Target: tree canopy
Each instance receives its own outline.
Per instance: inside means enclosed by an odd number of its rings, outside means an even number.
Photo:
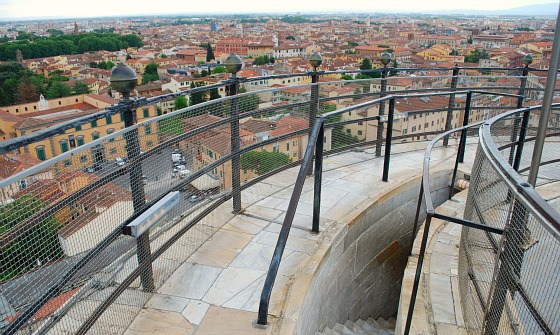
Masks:
[[[258,175],[262,175],[274,170],[287,164],[291,163],[291,158],[287,155],[283,153],[279,152],[255,151],[250,151],[241,155],[241,169],[254,171]]]
[[[18,35],[18,42],[0,44],[0,61],[8,61],[16,59],[17,49],[21,50],[22,54],[25,59],[50,57],[61,55],[68,55],[100,50],[115,51],[132,47],[142,47],[142,39],[136,35],[119,35],[111,33],[96,34],[91,32],[90,34],[66,35],[47,37],[40,37],[24,35]],[[28,41],[32,38],[33,42]]]

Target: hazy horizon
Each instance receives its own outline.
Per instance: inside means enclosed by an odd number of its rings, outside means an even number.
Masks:
[[[153,16],[194,15],[259,14],[312,13],[338,13],[342,14],[361,13],[427,13],[434,11],[506,10],[525,6],[543,4],[555,4],[549,0],[497,0],[490,2],[479,0],[470,1],[468,7],[462,2],[456,2],[428,0],[422,2],[411,0],[401,0],[397,5],[393,2],[377,3],[365,3],[361,1],[332,2],[325,0],[321,1],[311,0],[304,2],[292,0],[286,0],[274,3],[252,0],[245,1],[238,3],[230,1],[216,0],[212,3],[212,10],[203,3],[178,3],[174,0],[161,0],[157,2],[157,10],[149,10],[154,3],[140,0],[135,1],[129,0],[98,0],[93,7],[87,5],[83,6],[76,6],[76,2],[64,0],[0,0],[0,21],[63,19],[76,19],[102,17]],[[83,8],[87,6],[92,8]]]

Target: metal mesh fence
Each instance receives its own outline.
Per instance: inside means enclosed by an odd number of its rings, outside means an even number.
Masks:
[[[515,182],[510,181],[496,165],[485,143],[480,143],[472,173],[471,185],[464,217],[486,225],[506,230],[504,235],[500,237],[464,226],[461,240],[459,269],[461,297],[466,327],[471,334],[555,334],[560,332],[560,321],[556,312],[560,306],[560,297],[555,278],[560,268],[560,235],[540,209],[535,208],[531,201],[519,192]],[[510,150],[511,136],[518,114],[513,114],[492,123],[490,132],[492,141],[501,151],[504,161],[510,160]],[[558,192],[551,188],[550,184],[540,183],[535,190],[540,193],[554,206]],[[555,160],[555,152],[550,156],[543,155],[543,161]],[[554,144],[555,140],[551,138],[545,146]],[[545,170],[547,175],[552,170]]]
[[[381,96],[381,78],[352,81],[327,80],[319,83],[290,86],[278,85],[262,91],[259,86],[244,82],[239,95],[201,102],[213,98],[211,92],[193,92],[188,97],[191,107],[151,119],[122,130],[116,129],[108,121],[93,138],[108,134],[100,140],[77,144],[78,148],[65,152],[31,169],[0,182],[0,194],[3,204],[0,208],[1,227],[0,330],[15,326],[25,332],[76,333],[86,325],[92,333],[122,332],[150,297],[152,289],[158,287],[210,236],[231,217],[238,201],[244,208],[293,183],[298,172],[291,168],[302,160],[308,141],[309,122],[314,116],[365,103]],[[444,129],[446,114],[449,110],[449,95],[430,97],[401,97],[394,101],[393,145],[428,140]],[[367,104],[327,118],[324,142],[326,152],[359,147],[375,154],[375,144],[380,143],[378,135],[379,115],[389,113],[389,102]],[[138,239],[121,234],[121,227],[171,191],[180,191],[180,201],[163,222]],[[426,79],[387,77],[387,94],[443,87],[451,82],[451,76],[433,76]],[[465,95],[456,94],[456,105],[451,108],[455,126],[460,126]],[[14,325],[31,306],[41,306],[23,323]],[[60,146],[53,137],[46,142],[29,145],[32,151],[37,144],[53,148]],[[482,106],[493,99],[481,96],[475,101]],[[387,136],[386,116],[380,138]],[[488,80],[474,77],[465,85]],[[313,98],[315,94],[319,97],[315,105]]]

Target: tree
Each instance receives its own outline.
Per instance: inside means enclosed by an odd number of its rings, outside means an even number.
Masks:
[[[146,84],[153,81],[159,80],[159,76],[157,72],[157,68],[159,64],[157,64],[152,62],[147,65],[145,69],[144,73],[142,77],[142,84]]]
[[[227,72],[227,69],[223,66],[216,66],[216,67],[212,69],[212,74],[225,73]]]
[[[292,35],[290,35],[286,37],[286,40],[294,40],[295,42],[295,37]]]
[[[74,94],[86,94],[90,93],[90,90],[88,86],[85,82],[81,81],[76,81],[74,87],[73,92],[74,90]]]
[[[262,175],[281,167],[292,162],[291,158],[287,155],[283,153],[279,152],[255,151],[250,151],[241,155],[241,169],[246,170],[250,170],[254,172],[258,175]]]
[[[366,57],[362,60],[361,66],[360,64],[360,69],[363,70],[371,70],[372,68],[372,64],[370,59]]]
[[[97,63],[92,61],[92,62],[89,63],[89,66],[92,68],[97,68],[98,66],[98,64]]]
[[[186,98],[185,96],[181,96],[174,99],[174,110],[177,110],[182,109],[188,107],[188,103]]]
[[[208,76],[208,71],[206,70],[202,70],[200,74],[200,77],[204,77]]]
[[[152,62],[148,64],[145,69],[144,74],[157,74],[157,69],[159,64]]]
[[[28,78],[24,77],[20,83],[17,88],[17,97],[18,103],[23,103],[37,102],[39,99],[39,95],[37,92],[37,87],[30,83]]]
[[[213,88],[212,90],[211,88],[210,94],[210,98],[208,99],[213,100],[220,99],[221,97],[221,95],[219,93],[217,88]]]
[[[52,99],[64,97],[69,96],[72,94],[71,88],[62,81],[55,81],[51,83],[47,92],[47,99]]]
[[[353,80],[353,77],[347,74],[345,74],[341,76],[341,79],[346,80]]]
[[[215,57],[210,43],[208,43],[207,46],[207,50],[206,61],[209,62],[212,60],[215,60]]]
[[[58,236],[56,232],[58,225],[54,215],[37,223],[6,245],[0,251],[0,281],[4,281],[31,270],[41,264],[58,259],[63,256],[63,252],[58,241]],[[0,236],[29,218],[46,206],[38,199],[29,195],[22,195],[14,201],[5,205],[0,205]]]
[[[161,55],[160,53],[160,58],[167,58],[167,55],[162,53]]]
[[[190,96],[190,104],[191,106],[199,104],[206,101],[206,97],[205,96],[206,92],[198,91],[200,92],[192,92]],[[195,85],[195,82],[191,82],[190,88],[192,89],[203,86],[203,82],[197,82]]]

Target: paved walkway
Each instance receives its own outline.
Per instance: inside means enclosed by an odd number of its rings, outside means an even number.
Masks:
[[[284,295],[273,293],[269,313],[270,326],[266,329],[255,329],[250,326],[257,317],[258,303],[264,280],[293,189],[293,185],[288,187],[284,186],[271,195],[247,207],[243,215],[234,216],[194,252],[159,288],[127,329],[125,335],[142,334],[274,334],[278,332],[278,323],[274,316],[279,316],[286,302],[274,298]],[[319,246],[324,232],[334,225],[347,223],[363,203],[369,203],[370,196],[390,188],[392,183],[406,180],[421,173],[425,146],[425,142],[396,146],[391,159],[390,180],[387,184],[381,181],[383,159],[374,157],[374,149],[331,156],[324,161],[323,192],[321,207],[321,234],[310,234],[313,197],[312,179],[307,180],[298,207],[275,285],[273,290],[284,290],[300,268],[304,266]],[[452,167],[454,162],[454,148],[440,148],[433,151],[432,162],[444,162]],[[271,182],[285,184],[288,179],[293,183],[297,170],[293,169]],[[476,145],[469,145],[468,150],[472,158]]]

